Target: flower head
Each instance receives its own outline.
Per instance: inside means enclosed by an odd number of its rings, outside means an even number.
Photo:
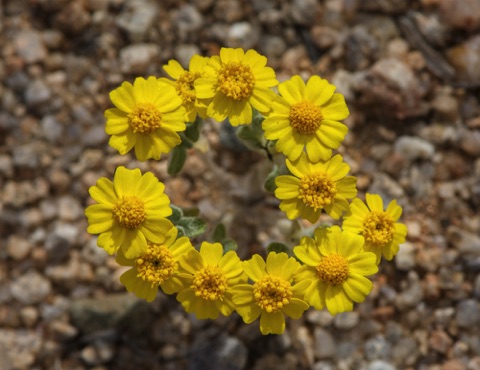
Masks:
[[[280,94],[272,105],[272,110],[262,124],[267,140],[277,140],[276,149],[284,154],[292,161],[297,160],[305,149],[310,162],[326,161],[332,156],[332,149],[337,149],[348,131],[348,127],[338,121],[348,117],[349,111],[342,95],[334,92],[335,86],[317,76],[312,76],[305,84],[300,76],[293,76],[290,80],[279,84],[278,89]]]
[[[98,180],[95,186],[90,187],[89,192],[91,196],[98,204],[88,206],[85,211],[89,224],[87,231],[92,234],[100,234],[96,243],[110,254],[114,254],[117,250],[121,249],[127,258],[134,258],[147,251],[147,240],[153,243],[163,243],[167,232],[174,226],[166,217],[172,214],[169,197],[164,193],[164,185],[150,171],[142,175],[139,169],[129,170],[122,166],[116,169],[113,182],[103,177]]]
[[[300,264],[293,258],[284,253],[278,253],[270,252],[265,262],[259,255],[254,255],[251,260],[243,262],[245,272],[254,284],[240,284],[234,287],[234,294],[233,299],[237,311],[242,317],[245,323],[250,324],[260,316],[260,329],[263,334],[282,334],[285,329],[285,315],[297,319],[310,307],[303,299],[304,289],[308,285],[308,281],[293,284],[293,277],[300,268]]]
[[[190,60],[189,65],[189,69],[185,70],[176,60],[170,60],[163,68],[170,77],[174,79],[174,81],[166,78],[159,78],[160,83],[165,83],[174,87],[178,96],[182,99],[182,104],[186,110],[186,122],[194,122],[197,114],[202,118],[206,118],[207,101],[203,100],[197,98],[194,86],[196,80],[204,75],[204,69],[208,61],[208,57],[202,57],[198,55],[194,55]]]
[[[337,219],[350,208],[347,200],[356,196],[356,178],[352,176],[346,176],[349,170],[349,166],[343,162],[341,155],[336,155],[329,160],[324,162],[311,163],[303,152],[296,161],[286,160],[286,164],[292,175],[282,175],[277,177],[275,181],[276,185],[275,196],[281,200],[280,209],[285,212],[289,219],[294,219],[300,217],[306,219],[312,223],[317,222],[323,208],[333,219]]]
[[[126,287],[128,291],[134,293],[137,297],[145,299],[150,302],[154,300],[158,291],[159,285],[165,293],[170,294],[178,292],[182,286],[177,276],[178,270],[178,260],[181,255],[185,254],[194,249],[188,237],[182,237],[177,239],[178,231],[177,227],[172,227],[167,233],[164,243],[158,244],[149,243],[146,251],[135,258],[126,258],[122,250],[119,250],[116,259],[117,263],[123,266],[131,266],[132,268],[123,273],[120,278],[121,283]]]
[[[179,277],[182,282],[182,287],[176,298],[180,302],[187,312],[194,313],[198,319],[216,319],[220,313],[225,316],[230,315],[234,309],[234,305],[232,301],[232,288],[238,284],[246,282],[247,278],[245,274],[240,260],[238,256],[234,251],[230,251],[223,255],[223,246],[219,243],[213,243],[203,242],[199,251],[193,250],[180,257],[179,262]]]
[[[407,227],[403,224],[397,222],[402,213],[402,208],[396,204],[395,200],[391,201],[385,211],[383,205],[383,201],[379,194],[366,194],[366,204],[358,198],[355,198],[350,205],[350,209],[344,219],[343,228],[352,232],[362,235],[365,239],[365,249],[376,254],[378,263],[380,262],[382,255],[389,261],[395,256],[399,249],[399,245],[405,242],[407,231]]]
[[[152,76],[146,80],[140,77],[135,79],[134,83],[125,82],[119,87],[110,93],[110,99],[116,107],[105,111],[106,125],[106,133],[110,135],[109,145],[118,150],[120,154],[124,155],[134,148],[137,159],[144,161],[150,158],[159,160],[162,153],[168,153],[172,148],[181,143],[181,139],[177,132],[185,130],[185,109],[182,105],[182,101],[176,93],[175,88],[169,85],[162,85]]]
[[[211,57],[208,64],[205,68],[205,76],[197,79],[195,83],[196,96],[200,99],[210,99],[206,114],[219,122],[229,118],[230,123],[234,126],[252,123],[252,107],[264,114],[270,110],[270,105],[275,96],[274,92],[269,88],[278,85],[274,70],[266,66],[267,58],[252,50],[245,52],[241,49],[222,48],[219,56]]]
[[[342,312],[353,310],[353,302],[363,302],[372,289],[372,282],[365,277],[374,274],[378,271],[375,254],[363,250],[364,241],[363,237],[346,231],[342,231],[337,225],[329,228],[316,228],[314,239],[307,237],[302,238],[299,246],[294,248],[294,254],[305,264],[294,279],[311,282],[305,292],[305,300],[316,309],[320,310],[326,307],[332,315]]]

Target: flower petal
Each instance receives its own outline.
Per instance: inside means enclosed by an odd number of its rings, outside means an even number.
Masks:
[[[283,314],[281,311],[275,312],[270,313],[263,311],[260,318],[260,330],[263,335],[272,334],[282,334],[285,329],[285,319]]]

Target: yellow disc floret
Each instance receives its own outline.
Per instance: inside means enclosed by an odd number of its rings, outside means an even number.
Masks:
[[[207,266],[196,273],[193,279],[192,287],[195,291],[195,295],[202,298],[206,300],[222,300],[225,292],[228,287],[228,282],[221,269],[215,266]]]
[[[127,116],[128,122],[133,129],[134,133],[144,134],[148,134],[153,132],[161,126],[161,115],[159,110],[151,103],[138,103],[135,107]]]
[[[285,305],[289,304],[293,293],[292,292],[291,285],[285,280],[275,276],[267,275],[255,283],[253,289],[254,297],[257,305],[268,313],[280,311]]]
[[[145,206],[143,201],[137,197],[133,196],[124,196],[117,201],[112,210],[113,218],[123,227],[131,229],[135,229],[139,227],[146,218]]]
[[[218,73],[218,82],[220,91],[228,97],[238,101],[250,97],[253,91],[255,84],[255,77],[250,66],[248,65],[236,62],[225,63],[222,69]]]
[[[371,211],[365,219],[363,225],[363,235],[366,241],[373,244],[377,246],[383,246],[387,244],[392,241],[395,233],[395,222],[390,215],[383,211]]]
[[[172,276],[175,271],[175,260],[171,252],[166,246],[162,245],[148,244],[147,252],[143,255],[135,260],[135,265],[137,272],[137,277],[138,277],[147,282],[151,283],[152,287],[157,286],[161,284]]]
[[[331,204],[337,192],[336,186],[334,181],[332,181],[328,175],[324,173],[314,173],[303,177],[302,176],[299,187],[299,198],[302,199],[305,204],[315,209],[315,211],[322,208],[326,205]]]
[[[199,72],[188,72],[188,71],[184,73],[177,79],[175,87],[178,94],[182,98],[183,104],[192,103],[195,101],[196,97],[194,86],[195,80],[201,76]]]
[[[291,126],[297,131],[302,134],[307,135],[311,135],[315,133],[319,127],[321,122],[323,118],[320,108],[308,101],[303,101],[292,105],[289,116]]]
[[[317,272],[320,279],[326,283],[330,285],[339,285],[343,283],[348,277],[349,270],[348,269],[348,261],[342,256],[333,254],[322,258],[319,265],[317,265]]]

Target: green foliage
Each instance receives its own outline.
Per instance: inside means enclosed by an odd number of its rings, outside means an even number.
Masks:
[[[237,250],[238,246],[236,242],[231,239],[227,237],[226,229],[224,224],[220,223],[221,224],[217,224],[212,233],[211,239],[213,243],[217,242],[222,244],[224,252],[225,253],[232,250],[234,251]]]
[[[239,127],[236,133],[237,137],[249,148],[254,149],[265,149],[265,142],[264,133],[262,128],[262,124],[264,117],[258,115],[253,118],[251,125],[244,125]]]
[[[182,141],[182,144],[176,147],[172,150],[171,155],[169,158],[168,169],[167,167],[168,174],[173,176],[174,175],[178,174],[181,170],[182,169],[187,157],[187,152],[185,147]]]
[[[267,253],[273,252],[277,253],[281,253],[283,252],[290,256],[292,255],[292,252],[290,248],[288,248],[288,246],[282,243],[278,242],[271,242],[267,247]]]
[[[183,210],[182,208],[172,205],[171,204],[172,211],[172,215],[168,219],[179,229],[178,237],[185,236],[190,238],[194,238],[199,236],[205,232],[207,226],[204,220],[196,216],[198,215],[198,209],[189,209]]]
[[[274,164],[272,169],[268,175],[264,183],[264,187],[267,192],[269,192],[274,193],[274,192],[277,187],[275,183],[275,181],[276,177],[280,175],[280,171],[279,166],[275,165]]]

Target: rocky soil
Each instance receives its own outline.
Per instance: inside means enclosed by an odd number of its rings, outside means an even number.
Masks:
[[[0,9],[0,369],[116,370],[141,369],[202,369],[427,370],[480,370],[480,35],[480,0],[267,0],[259,1],[237,0],[3,0]],[[380,193],[387,202],[395,197],[404,209],[403,221],[409,227],[408,239],[393,262],[382,264],[371,295],[352,312],[332,317],[327,313],[310,310],[302,319],[291,322],[282,336],[261,336],[256,324],[245,326],[236,315],[216,321],[199,321],[184,313],[174,298],[161,295],[150,305],[125,292],[118,279],[123,271],[86,232],[85,206],[89,204],[88,189],[101,176],[111,177],[118,164],[153,171],[164,183],[174,205],[198,208],[210,225],[223,221],[238,244],[241,257],[260,251],[271,241],[287,241],[293,226],[278,209],[278,201],[260,187],[270,164],[262,155],[250,152],[233,140],[231,132],[214,121],[205,123],[201,142],[189,154],[185,168],[176,178],[167,176],[167,161],[139,163],[130,156],[120,156],[107,145],[103,113],[111,105],[107,94],[125,80],[132,81],[136,76],[163,75],[161,66],[173,57],[186,66],[192,54],[215,55],[222,46],[252,48],[267,56],[281,81],[297,73],[306,78],[315,73],[332,81],[346,97],[352,114],[345,123],[351,128],[341,151],[357,179],[361,197],[366,192]]]

